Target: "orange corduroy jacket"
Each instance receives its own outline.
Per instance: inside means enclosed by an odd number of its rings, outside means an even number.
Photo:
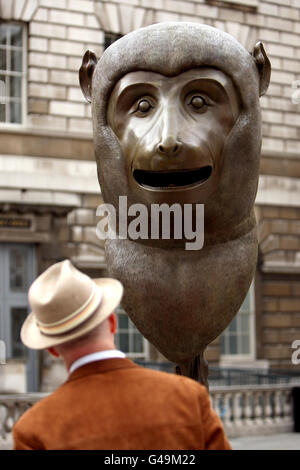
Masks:
[[[112,450],[173,450],[232,449],[225,436],[220,419],[211,407],[209,395],[205,387],[188,378],[142,368],[128,359],[113,358],[87,364],[74,371],[65,383],[22,415],[13,428],[14,448],[18,450],[24,449],[67,450],[77,449],[82,450],[97,450],[101,449]]]

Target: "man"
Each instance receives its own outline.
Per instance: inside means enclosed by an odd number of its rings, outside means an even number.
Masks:
[[[55,356],[61,356],[69,373],[69,379],[53,393],[36,404],[22,416],[13,428],[14,449],[149,449],[230,449],[219,419],[212,409],[206,388],[188,378],[145,369],[136,365],[117,349],[114,343],[117,321],[114,311],[122,298],[123,288],[119,281],[112,279],[91,279],[76,269],[68,259],[52,266],[34,281],[29,291],[29,300],[32,310],[22,326],[21,337],[24,344],[32,349],[46,349]]]

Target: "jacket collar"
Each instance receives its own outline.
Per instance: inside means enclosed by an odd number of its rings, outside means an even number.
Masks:
[[[68,382],[90,375],[108,372],[113,370],[140,367],[131,360],[127,358],[111,358],[109,359],[104,359],[86,364],[81,367],[77,369],[72,373],[70,375],[66,382]]]

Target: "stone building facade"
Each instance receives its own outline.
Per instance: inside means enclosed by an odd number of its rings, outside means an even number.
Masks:
[[[79,87],[78,72],[84,52],[91,48],[99,57],[110,42],[134,29],[164,21],[189,21],[209,24],[232,34],[250,51],[258,40],[262,40],[272,63],[271,85],[266,95],[261,98],[263,126],[263,140],[260,179],[256,203],[259,237],[259,260],[255,279],[238,318],[207,350],[209,363],[226,366],[300,369],[300,365],[292,364],[292,343],[300,338],[300,0],[62,0],[0,0],[0,290],[0,339],[6,344],[7,358],[5,365],[0,365],[0,390],[23,391],[27,388],[49,390],[63,379],[62,367],[45,357],[31,353],[26,358],[17,338],[20,325],[28,311],[26,291],[31,280],[48,266],[61,259],[69,258],[82,270],[92,276],[100,276],[106,273],[103,242],[96,237],[96,208],[101,202],[93,150],[90,106],[84,100]],[[147,344],[124,315],[120,312],[120,332],[118,340],[131,356],[146,360],[163,360],[151,345]]]

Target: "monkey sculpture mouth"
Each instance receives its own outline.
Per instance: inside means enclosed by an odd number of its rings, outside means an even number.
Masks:
[[[200,168],[194,169],[188,169],[164,170],[154,171],[138,169],[133,170],[133,177],[138,184],[146,189],[157,190],[174,190],[197,186],[206,182],[210,177],[212,173],[212,165],[207,165]]]

